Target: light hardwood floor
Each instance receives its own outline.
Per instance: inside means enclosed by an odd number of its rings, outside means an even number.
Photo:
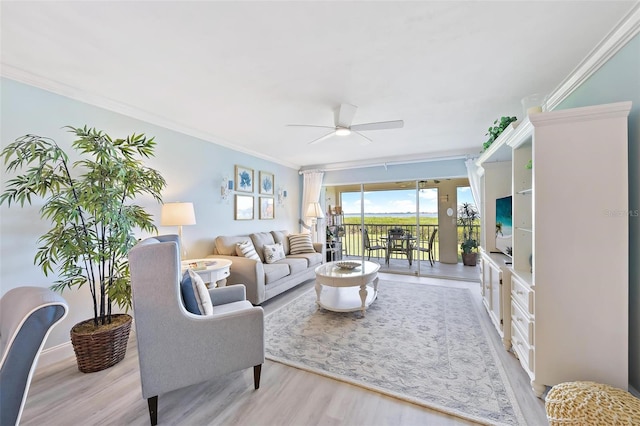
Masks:
[[[364,425],[468,425],[473,423],[338,381],[266,360],[263,367],[260,390],[254,391],[252,369],[234,373],[218,379],[159,396],[159,424],[172,425]],[[149,425],[149,420],[146,402],[141,395],[135,339],[132,335],[125,360],[106,371],[88,374],[79,373],[73,357],[37,371],[30,390],[21,424],[25,426],[40,425]],[[492,342],[498,353],[529,425],[547,425],[543,402],[535,397],[529,386],[528,378],[513,355],[504,350],[496,333],[492,333]],[[382,274],[380,278],[421,284],[428,283],[471,288],[478,306],[482,308],[477,283],[397,275]],[[263,304],[266,314],[273,311],[313,286],[310,281]],[[482,319],[488,327],[493,327],[483,308]]]

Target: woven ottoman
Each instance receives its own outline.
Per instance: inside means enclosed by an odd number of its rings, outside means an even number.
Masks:
[[[549,426],[586,425],[640,425],[640,400],[629,393],[620,389],[608,385],[587,381],[560,383],[551,389],[547,395],[545,402],[545,407]]]

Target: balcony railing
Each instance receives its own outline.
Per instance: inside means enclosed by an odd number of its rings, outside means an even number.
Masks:
[[[383,244],[383,237],[387,238],[388,232],[391,228],[402,228],[406,233],[416,237],[414,245],[424,248],[428,248],[429,238],[434,229],[439,227],[436,225],[420,225],[418,236],[417,225],[365,224],[372,245]],[[362,236],[360,224],[344,224],[340,233],[340,240],[342,243],[343,254],[347,256],[362,257]],[[437,233],[434,241],[433,258],[437,261],[439,258],[439,239],[440,233]],[[463,237],[462,227],[458,225],[457,232],[457,246],[459,247]],[[420,256],[420,260],[428,260],[428,253],[417,250],[415,255]],[[475,225],[477,233],[479,236],[479,225]],[[398,254],[392,253],[391,257],[395,258]],[[365,255],[368,255],[366,248]]]

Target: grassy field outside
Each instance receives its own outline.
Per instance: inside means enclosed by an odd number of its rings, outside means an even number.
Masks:
[[[365,216],[364,221],[365,225],[383,225],[391,227],[394,226],[410,226],[416,224],[416,217],[401,217]],[[438,218],[434,217],[420,217],[420,225],[438,225]],[[344,217],[344,224],[359,225],[361,224],[361,217]]]

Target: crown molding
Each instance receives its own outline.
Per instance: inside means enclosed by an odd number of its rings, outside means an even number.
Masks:
[[[546,103],[547,110],[552,110],[556,107],[580,86],[640,32],[640,0],[618,23],[604,38],[599,44],[595,46],[587,56],[553,92],[549,96]]]
[[[237,145],[210,134],[196,130],[167,118],[118,101],[64,84],[60,82],[43,77],[0,62],[0,76],[78,101],[152,124],[209,142],[249,155],[294,169],[298,169],[300,165],[287,162]]]

